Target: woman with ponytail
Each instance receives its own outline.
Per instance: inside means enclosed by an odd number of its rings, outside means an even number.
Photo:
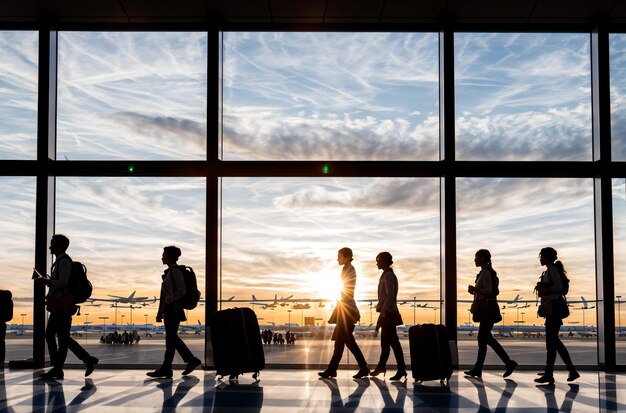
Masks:
[[[510,358],[498,341],[494,338],[491,331],[495,323],[502,319],[497,302],[497,296],[499,293],[499,282],[496,271],[492,268],[490,251],[483,249],[476,252],[474,261],[476,267],[482,268],[475,280],[475,285],[468,285],[468,292],[474,296],[474,301],[471,310],[473,314],[474,321],[479,322],[478,339],[478,351],[476,363],[472,369],[464,372],[466,375],[480,378],[482,375],[482,370],[486,356],[487,346],[492,348],[505,364],[505,371],[502,377],[510,376],[518,364]]]
[[[567,304],[563,296],[567,294],[569,282],[563,265],[558,259],[557,252],[554,248],[546,247],[541,250],[539,256],[540,264],[547,267],[536,286],[537,293],[541,298],[541,303],[539,315],[545,318],[546,346],[547,351],[545,372],[534,382],[553,384],[554,380],[553,374],[557,351],[570,373],[566,381],[570,382],[580,377],[572,361],[568,351],[559,337],[559,330],[563,323],[562,319],[568,315]]]

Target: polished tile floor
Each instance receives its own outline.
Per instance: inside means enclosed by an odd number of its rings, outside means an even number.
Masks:
[[[85,410],[91,412],[194,412],[201,411],[224,412],[412,412],[466,411],[471,412],[529,412],[544,411],[555,412],[626,411],[626,374],[609,374],[594,372],[584,372],[576,384],[565,383],[566,372],[556,372],[557,383],[552,386],[534,386],[535,373],[528,371],[515,372],[508,381],[501,378],[501,371],[485,372],[482,380],[465,378],[462,373],[456,372],[447,387],[434,381],[419,385],[412,382],[392,382],[381,379],[352,380],[353,371],[341,370],[337,379],[319,380],[315,370],[264,370],[256,383],[249,375],[241,376],[237,384],[217,380],[213,371],[199,370],[184,378],[176,370],[174,379],[147,380],[143,370],[96,370],[90,378],[83,378],[84,370],[66,369],[64,380],[44,381],[37,378],[40,371],[7,369],[0,381],[0,412],[69,412]]]

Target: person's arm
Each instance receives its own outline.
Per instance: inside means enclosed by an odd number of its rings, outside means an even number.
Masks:
[[[62,259],[56,264],[57,266],[56,270],[58,279],[51,279],[51,284],[54,289],[60,291],[66,289],[69,283],[71,273],[72,265],[69,259]]]
[[[385,292],[385,299],[384,304],[381,310],[381,316],[385,317],[386,315],[392,308],[394,300],[397,295],[397,290],[395,280],[392,272],[388,271],[384,273],[382,283],[383,281]]]

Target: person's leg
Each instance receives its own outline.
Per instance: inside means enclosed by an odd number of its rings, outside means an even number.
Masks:
[[[487,345],[489,345],[505,364],[508,364],[511,360],[508,354],[507,353],[498,341],[493,336],[493,334],[490,334],[490,338],[488,338],[487,343]]]
[[[401,344],[397,333],[396,326],[391,326],[388,332],[388,334],[390,345],[393,350],[397,365],[398,370],[406,370],[406,365]]]
[[[475,369],[482,370],[486,356],[488,342],[489,343],[493,338],[491,330],[494,327],[492,322],[481,321],[479,325],[478,336],[477,338],[478,342],[478,348],[477,359],[475,365]]]
[[[50,360],[53,366],[56,366],[58,355],[58,349],[57,345],[56,338],[58,327],[58,318],[55,314],[51,313],[48,320],[45,333],[45,338],[47,343]]]
[[[560,320],[557,322],[555,322],[555,330],[556,332],[554,342],[554,346],[556,351],[559,355],[565,364],[570,374],[568,378],[568,382],[574,380],[580,376],[577,371],[573,363],[570,355],[567,349],[559,337],[560,327],[562,325],[562,321]]]
[[[57,332],[58,340],[58,348],[57,361],[55,364],[55,368],[62,370],[67,356],[68,349],[70,337],[71,323],[71,313],[64,313],[62,314],[58,314]]]
[[[560,319],[558,323],[549,317],[548,317],[545,324],[546,334],[546,346],[547,354],[546,359],[545,374],[551,376],[553,375],[554,367],[557,351],[557,342],[560,341],[558,337],[558,333],[560,328]]]
[[[6,354],[6,346],[5,342],[6,338],[6,322],[0,322],[0,368],[1,370],[4,366]]]
[[[167,370],[171,370],[172,368],[173,359],[175,354],[177,343],[179,339],[178,335],[179,323],[178,319],[175,317],[167,317],[167,314],[164,320],[165,332],[166,336],[165,339],[166,349],[163,363],[161,369]]]
[[[379,361],[377,365],[376,370],[384,370],[390,354],[391,347],[387,329],[384,325],[381,328],[380,342],[381,350]]]

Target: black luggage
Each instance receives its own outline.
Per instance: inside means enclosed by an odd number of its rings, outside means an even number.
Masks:
[[[214,362],[217,376],[222,377],[228,375],[231,380],[236,379],[239,374],[251,372],[255,380],[265,365],[265,361],[259,326],[255,313],[250,308],[234,308],[215,312],[210,316],[209,321]]]
[[[410,351],[412,372],[414,380],[419,382],[423,381],[439,379],[442,383],[445,378],[448,382],[453,373],[452,362],[452,356],[445,326],[432,324],[423,324],[414,326],[409,329],[409,335]]]

